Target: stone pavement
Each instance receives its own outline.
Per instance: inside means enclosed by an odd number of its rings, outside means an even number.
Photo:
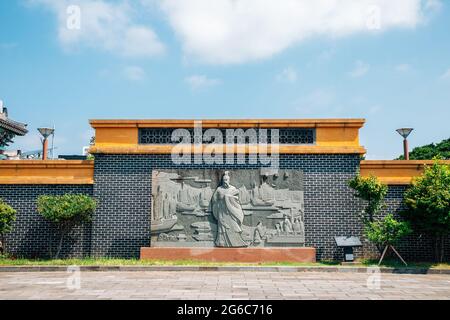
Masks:
[[[419,275],[330,272],[331,273],[298,272],[176,272],[152,271],[154,272],[83,272],[79,273],[51,272],[0,272],[0,299],[150,299],[195,300],[200,299],[211,300],[218,299],[222,300],[237,299],[241,300],[254,299],[397,299],[443,299],[450,300],[450,275]]]

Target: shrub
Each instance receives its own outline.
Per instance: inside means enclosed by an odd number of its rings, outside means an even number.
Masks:
[[[374,176],[367,177],[362,177],[358,175],[353,179],[349,181],[349,186],[356,191],[355,196],[367,202],[367,204],[360,216],[364,225],[364,229],[367,239],[375,244],[380,253],[382,252],[384,247],[388,245],[392,245],[411,232],[409,224],[395,220],[392,214],[387,215],[384,219],[377,221],[375,218],[384,205],[384,199],[388,191],[388,186],[382,183]]]
[[[408,235],[412,232],[410,225],[408,222],[399,221],[395,220],[392,214],[388,214],[385,218],[380,221],[371,222],[367,224],[365,231],[367,238],[372,242],[380,246],[384,247],[389,245],[392,246],[396,244],[400,239]]]
[[[75,226],[92,220],[92,216],[96,208],[96,202],[92,197],[81,194],[67,194],[60,196],[53,196],[45,195],[38,197],[37,203],[38,205],[38,212],[47,220],[55,224],[58,230],[59,236],[59,240],[55,257],[58,258],[62,248],[64,236],[72,230]]]
[[[14,221],[16,220],[16,210],[15,210],[1,199],[0,200],[0,255],[6,254],[5,234],[11,231],[12,231]]]

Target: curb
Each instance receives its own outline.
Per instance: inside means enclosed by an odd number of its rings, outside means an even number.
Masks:
[[[79,266],[81,272],[153,272],[157,271],[176,272],[196,272],[200,271],[211,272],[289,272],[293,273],[310,272],[345,273],[367,273],[373,269],[365,267],[279,267],[263,266],[261,267],[253,266],[166,266]],[[13,272],[67,272],[69,266],[0,266],[0,273]],[[386,274],[443,274],[450,275],[450,269],[437,269],[415,268],[380,268],[380,272]]]

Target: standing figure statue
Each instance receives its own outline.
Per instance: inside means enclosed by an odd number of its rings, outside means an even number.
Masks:
[[[285,218],[283,224],[284,233],[285,231],[288,235],[289,234],[293,232],[293,225],[291,221],[288,216],[289,215],[285,215]]]
[[[227,170],[222,177],[221,183],[214,193],[211,202],[213,216],[217,221],[218,225],[215,243],[216,247],[247,247],[248,245],[242,236],[243,231],[242,226],[244,218],[244,214],[239,199],[239,190],[230,184],[230,178],[229,173]]]

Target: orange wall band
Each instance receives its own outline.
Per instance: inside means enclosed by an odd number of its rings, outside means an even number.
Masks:
[[[371,175],[375,176],[383,183],[391,185],[406,185],[410,184],[413,178],[419,176],[423,173],[425,165],[433,165],[433,160],[404,161],[392,160],[393,161],[373,160],[367,160],[365,161],[361,161],[360,168],[360,172],[363,177],[367,177]],[[441,163],[450,165],[450,160],[441,161]]]
[[[247,145],[242,146],[236,145],[231,148],[225,145],[215,145],[215,154],[220,153],[227,154],[231,153],[236,154],[247,154],[252,153],[263,154],[267,153],[270,155],[272,151],[277,152],[280,154],[358,154],[362,155],[366,153],[366,151],[363,147],[333,146],[306,146],[284,145],[279,145],[277,150],[269,145],[267,148],[257,149],[253,148]],[[190,153],[195,154],[212,152],[213,145],[203,145],[202,148],[197,148],[192,145],[177,145],[175,149],[173,145],[121,145],[111,144],[107,145],[97,144],[90,148],[90,153],[97,154],[97,153],[108,154],[171,154],[177,150],[183,149],[185,153]]]
[[[5,185],[10,184],[14,185],[35,184],[94,184],[94,161],[76,161],[54,160],[40,161],[18,160],[16,161],[0,161],[0,185]]]
[[[33,161],[23,160],[21,161],[0,161],[0,185],[13,184],[11,185],[30,184],[94,184],[94,161],[62,161],[57,160],[39,161]],[[431,165],[434,161],[373,161],[367,160],[361,162],[360,170],[362,176],[366,177],[373,175],[377,177],[384,183],[391,185],[406,185],[410,184],[413,178],[422,174],[424,169],[424,165]],[[450,160],[440,162],[450,165]]]
[[[274,119],[270,120],[202,120],[202,128],[316,128],[316,144],[311,146],[299,145],[278,145],[278,152],[282,154],[365,154],[366,150],[359,144],[359,130],[364,125],[365,119]],[[90,120],[91,125],[96,131],[96,144],[90,148],[92,153],[119,154],[171,154],[175,146],[169,145],[140,145],[138,139],[138,128],[192,128],[195,120]],[[0,161],[0,184],[94,184],[94,161],[53,161]],[[361,161],[361,176],[375,175],[384,183],[392,185],[405,185],[410,184],[412,179],[422,173],[425,164],[432,164],[432,161]],[[252,153],[256,150],[246,146],[234,146],[233,150],[222,147],[223,153]],[[205,145],[199,150],[190,145],[186,145],[188,151],[195,152],[211,151],[211,146]],[[272,150],[270,144],[267,153],[271,154]],[[449,164],[450,161],[442,161]]]

